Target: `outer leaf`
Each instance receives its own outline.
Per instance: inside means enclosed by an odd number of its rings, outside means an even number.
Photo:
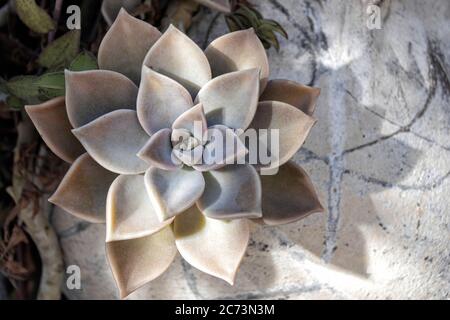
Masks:
[[[49,148],[59,157],[67,162],[71,163],[85,152],[78,140],[73,135],[71,132],[71,126],[68,119],[65,106],[65,101],[64,96],[60,96],[38,105],[29,105],[25,106],[25,110],[35,126],[37,130]]]
[[[52,19],[46,12],[46,11],[39,7],[34,0],[16,0],[15,3],[17,12],[22,22],[35,32],[44,34],[50,31],[55,29],[55,25]]]
[[[69,69],[72,71],[78,71],[93,70],[98,69],[98,65],[96,57],[91,53],[87,51],[84,51],[80,53],[74,58],[70,64]]]
[[[306,172],[299,166],[292,162],[288,162],[279,168],[279,172],[274,175],[261,175],[262,195],[262,206],[263,220],[266,224],[275,225],[291,223],[307,216],[312,213],[324,211],[311,180]]]
[[[138,89],[132,81],[123,75],[116,72],[105,70],[89,70],[76,72],[65,70],[66,96],[66,106],[70,121],[73,127],[77,128],[86,124],[109,112],[120,109],[135,109],[136,103],[136,98]]]
[[[198,92],[211,78],[211,70],[207,58],[204,53],[189,37],[172,25],[171,25],[152,47],[147,54],[143,64],[159,73],[171,78],[185,87],[194,98]]]
[[[161,275],[169,266],[176,255],[177,251],[174,242],[174,236],[171,228],[167,226],[156,234],[131,240],[116,241],[107,243],[106,248],[107,257],[116,282],[120,291],[120,297],[123,299],[132,292],[145,284]]]
[[[144,182],[144,177],[141,175],[120,175],[114,180],[109,189],[106,201],[106,242],[110,242],[140,238],[157,232],[171,223],[173,219],[168,219],[163,221],[158,219],[158,215],[148,196]]]
[[[206,273],[222,279],[233,285],[238,268],[246,250],[249,239],[249,225],[246,219],[231,220],[231,221],[209,218],[203,215],[195,205],[175,218],[174,225],[175,242],[178,249],[183,258],[191,265]]]
[[[320,94],[320,89],[303,85],[294,81],[281,79],[274,79],[269,81],[268,85],[260,97],[260,101],[280,101],[291,105],[299,109],[310,116],[312,116],[314,112],[318,98]]]
[[[98,64],[101,69],[109,70],[121,73],[138,85],[140,84],[142,64],[148,51],[161,36],[161,32],[156,28],[142,20],[131,16],[122,8],[113,24],[105,35],[99,47],[98,54]]]
[[[261,42],[253,29],[247,29],[230,33],[216,39],[206,48],[205,52],[211,67],[213,78],[226,73],[242,70],[247,70],[253,68],[259,68],[261,81],[260,90],[263,91],[267,83],[269,75],[269,67],[267,55]]]
[[[135,110],[119,109],[103,115],[91,122],[72,131],[85,148],[92,158],[105,168],[113,172],[126,175],[144,173],[148,167],[148,164],[136,156],[138,152],[145,144],[149,138],[138,122]]]
[[[50,202],[62,208],[77,217],[93,223],[104,223],[106,215],[106,204],[108,191],[111,184],[117,176],[113,173],[103,168],[86,153],[78,157],[66,174],[55,192],[49,199]]]
[[[122,7],[128,12],[134,12],[139,5],[143,1],[137,0],[102,0],[101,12],[104,18],[109,25],[113,24]]]
[[[39,64],[45,67],[54,69],[66,66],[76,57],[79,49],[80,35],[80,30],[74,30],[65,34],[57,39],[44,49],[38,59]]]
[[[274,144],[270,142],[272,138],[269,138],[269,132],[274,129],[278,130],[279,137],[278,150],[271,150],[271,157],[270,162],[265,164],[261,163],[255,164],[255,168],[273,169],[287,162],[298,150],[303,144],[316,120],[299,109],[286,103],[278,101],[261,101],[258,106],[257,111],[253,120],[249,127],[256,130],[258,134],[258,139],[260,143],[258,155],[258,163],[261,159],[262,152],[267,152]],[[264,144],[270,148],[263,149]],[[262,129],[267,129],[267,131],[261,130]]]

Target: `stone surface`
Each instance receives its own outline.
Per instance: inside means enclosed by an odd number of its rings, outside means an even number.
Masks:
[[[331,1],[265,0],[256,2],[264,15],[280,22],[289,33],[290,41],[282,40],[280,53],[269,49],[271,78],[285,78],[322,88],[315,116],[319,119],[304,147],[295,157],[295,161],[304,167],[317,187],[320,198],[327,210],[326,214],[315,214],[299,222],[279,227],[269,227],[253,224],[251,242],[233,287],[191,267],[178,256],[173,264],[165,274],[129,297],[139,299],[216,298],[307,299],[404,298],[427,299],[449,298],[450,282],[450,136],[449,96],[450,30],[447,26],[450,15],[450,3],[445,0],[426,2],[415,0],[379,1],[382,17],[380,30],[369,30],[366,25],[368,1]],[[82,271],[82,290],[64,290],[69,298],[117,298],[117,292],[104,256],[104,226],[87,224],[56,210],[52,219],[59,232],[67,264],[79,264]],[[214,21],[208,36],[207,32],[215,14],[205,10],[189,33],[201,47],[226,31],[222,17]]]

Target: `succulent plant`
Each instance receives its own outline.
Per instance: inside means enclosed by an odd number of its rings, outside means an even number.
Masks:
[[[50,201],[76,216],[94,223],[106,223],[106,253],[122,298],[162,274],[168,267],[178,251],[187,262],[198,269],[232,284],[248,243],[250,219],[271,225],[288,223],[323,210],[310,179],[303,169],[289,160],[302,145],[315,121],[313,114],[319,90],[286,80],[269,80],[269,65],[264,47],[252,29],[233,32],[214,40],[204,52],[186,35],[171,25],[163,35],[152,26],[129,15],[122,9],[102,41],[98,55],[99,70],[65,72],[66,90],[65,97],[58,97],[41,104],[26,106],[26,110],[43,139],[55,154],[72,164]],[[226,159],[245,159],[248,149],[241,137],[251,129],[279,129],[279,156],[276,162],[268,164],[230,163]],[[224,149],[221,158],[210,162],[204,160],[212,154],[205,151],[223,147],[216,140],[207,138],[212,128],[234,141],[232,150]],[[274,175],[258,175],[259,170],[274,167],[279,171]]]

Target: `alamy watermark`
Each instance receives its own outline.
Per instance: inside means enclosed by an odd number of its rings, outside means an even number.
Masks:
[[[378,5],[374,4],[368,4],[366,8],[366,12],[367,16],[366,25],[369,30],[380,29],[382,28],[381,23],[381,9]]]
[[[66,13],[69,15],[66,22],[66,25],[69,30],[80,30],[81,28],[81,10],[79,6],[77,5],[69,5],[67,8]]]
[[[81,271],[79,266],[77,265],[69,265],[66,270],[67,277],[66,281],[66,285],[69,290],[80,290],[81,288]]]

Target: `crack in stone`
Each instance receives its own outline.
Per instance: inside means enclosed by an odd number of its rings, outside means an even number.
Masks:
[[[345,91],[349,96],[357,105],[362,106],[365,110],[382,119],[393,125],[398,126],[396,127],[401,127],[401,125],[387,118],[383,115],[379,113],[367,106],[359,103],[359,101],[350,90],[346,89],[345,90]]]
[[[425,84],[425,80],[422,75],[418,69],[407,69],[401,64],[397,56],[393,55],[392,57],[393,61],[388,61],[386,64],[391,74],[398,76],[398,73],[402,73],[408,80],[412,82],[412,81],[416,82],[416,84],[420,86],[424,86]],[[414,61],[416,68],[417,68],[417,61],[410,55],[411,57]],[[394,52],[391,45],[389,47],[392,52]]]
[[[339,165],[342,161],[342,157],[335,157],[330,159],[330,181],[328,187],[328,211],[327,228],[325,238],[325,246],[322,253],[322,258],[325,262],[329,263],[333,256],[336,249],[337,235],[337,231],[340,218],[341,187],[341,184],[343,176],[343,171],[339,169]]]
[[[430,42],[431,50],[433,54],[431,56],[431,64],[434,66],[437,77],[443,84],[442,87],[443,92],[444,90],[444,94],[448,96],[450,93],[450,81],[447,70],[446,70],[443,56],[437,45],[432,42]]]
[[[289,13],[288,9],[281,4],[278,0],[270,0],[270,3],[279,11],[289,20],[291,19],[290,13]]]
[[[427,184],[421,185],[412,185],[396,184],[378,179],[373,177],[368,177],[364,175],[358,173],[349,169],[344,169],[344,173],[352,176],[371,184],[382,186],[384,188],[397,188],[404,191],[414,190],[419,191],[430,191],[442,185],[446,179],[450,176],[450,171],[438,179],[434,181]]]
[[[429,184],[418,186],[416,185],[410,186],[399,184],[395,184],[371,177],[367,177],[356,173],[349,169],[344,168],[343,163],[345,155],[389,139],[403,132],[411,132],[411,128],[418,120],[422,118],[428,109],[437,91],[438,75],[437,67],[442,68],[442,64],[436,59],[435,54],[431,48],[431,44],[429,44],[428,52],[429,54],[429,71],[430,85],[428,91],[428,95],[423,106],[416,114],[407,125],[401,126],[394,132],[362,145],[341,151],[339,149],[339,141],[332,141],[333,154],[325,161],[310,150],[306,150],[307,158],[321,160],[328,165],[330,172],[330,181],[328,187],[328,213],[327,226],[324,249],[322,253],[322,259],[326,262],[330,262],[334,254],[336,248],[337,234],[340,217],[341,185],[344,174],[350,174],[356,176],[366,182],[379,185],[385,188],[390,187],[396,187],[402,190],[430,190],[440,185],[450,176],[449,172],[434,182]],[[342,120],[342,115],[329,114],[334,117],[330,123],[334,124],[332,139],[341,139],[335,135],[342,130]],[[441,77],[447,73],[441,72]],[[383,116],[377,115],[383,118]]]
[[[437,89],[437,78],[436,63],[433,52],[429,43],[428,51],[430,59],[429,63],[430,86],[428,90],[428,95],[426,100],[423,106],[416,114],[407,125],[401,127],[394,132],[388,135],[383,136],[379,138],[361,145],[353,147],[344,151],[343,154],[344,155],[360,150],[391,138],[395,136],[400,133],[406,132],[410,132],[411,127],[424,115],[429,108],[431,102],[435,96]]]
[[[302,147],[299,152],[305,156],[305,159],[302,160],[303,163],[307,163],[311,160],[318,160],[324,162],[327,166],[329,165],[329,161],[328,157],[321,157],[311,150],[305,147]]]
[[[379,227],[385,232],[389,234],[390,233],[388,229],[384,223],[383,222],[381,218],[377,213],[375,216],[375,217],[377,221]]]
[[[387,140],[403,133],[409,133],[449,152],[449,147],[443,146],[432,139],[412,131],[412,127],[426,114],[437,92],[438,82],[442,83],[444,92],[448,93],[450,89],[448,73],[445,68],[444,60],[437,48],[433,48],[432,41],[428,41],[428,77],[429,81],[427,97],[422,107],[406,125],[401,125],[372,110],[368,106],[363,106],[367,111],[397,127],[396,131],[355,147],[341,149],[339,144],[334,140],[342,138],[335,136],[345,131],[345,127],[335,121],[344,116],[338,113],[329,115],[334,121],[330,121],[332,134],[331,139],[332,154],[325,157],[319,156],[310,150],[303,148],[304,163],[315,159],[321,161],[327,165],[330,171],[328,190],[328,214],[326,236],[322,257],[325,262],[330,262],[334,254],[336,247],[337,235],[340,216],[341,184],[344,174],[349,174],[372,184],[379,185],[385,188],[398,188],[402,190],[418,190],[422,191],[431,190],[439,186],[450,176],[450,172],[430,183],[422,185],[408,185],[392,183],[375,178],[362,175],[344,167],[344,159],[346,155]],[[318,45],[314,24],[314,11],[311,7],[309,2],[306,2],[306,15],[310,30],[306,31],[292,19],[287,9],[278,0],[269,0],[275,9],[282,13],[303,38],[300,43],[313,57],[316,64]],[[387,12],[383,20],[387,20],[390,14],[390,1],[379,1],[380,6],[387,6]],[[311,83],[314,83],[318,66],[315,65]],[[414,74],[412,80],[421,81]],[[384,225],[379,221],[381,228],[386,231]],[[357,101],[355,97],[347,90],[348,94]],[[310,33],[316,35],[313,41],[314,36],[310,36]],[[243,299],[249,295],[243,295]]]
[[[331,136],[330,141],[332,152],[328,157],[329,174],[328,195],[328,211],[327,226],[325,236],[325,243],[322,254],[322,258],[326,263],[330,263],[336,249],[337,238],[337,234],[340,217],[341,189],[341,184],[343,176],[344,158],[342,152],[344,148],[344,137],[346,133],[345,121],[345,115],[337,110],[344,102],[344,96],[345,92],[339,87],[335,87],[331,95],[332,102],[337,108],[328,114],[329,118]],[[333,73],[330,80],[331,83],[338,81]]]
[[[436,180],[427,184],[421,185],[409,185],[393,183],[372,177],[370,177],[347,168],[343,168],[343,175],[347,174],[369,183],[380,186],[384,188],[396,188],[400,189],[404,191],[414,190],[421,191],[429,191],[441,186],[444,182],[450,175],[450,171],[445,174]],[[306,148],[302,148],[300,153],[306,154],[305,159],[302,159],[301,163],[307,163],[313,160],[321,161],[329,167],[329,161],[327,157],[321,157],[312,151]]]
[[[383,120],[399,128],[400,130],[402,127],[402,125],[394,121],[387,118],[383,115],[379,113],[367,106],[362,104],[359,104],[359,102],[355,96],[347,89],[346,88],[346,93],[359,105],[369,112]],[[448,147],[437,142],[432,139],[422,135],[410,129],[409,131],[404,131],[410,133],[415,136],[426,141],[431,144],[435,145],[444,150],[449,151],[450,151],[450,147]]]
[[[309,1],[305,1],[305,12],[310,29],[310,32],[315,36],[314,43],[316,47],[318,47],[323,50],[326,51],[328,50],[328,41],[326,36],[322,30],[321,24],[319,19],[317,18],[315,9],[314,8]]]
[[[268,0],[274,7],[277,10],[285,16],[288,21],[301,35],[300,39],[300,43],[301,47],[307,50],[312,56],[312,73],[310,81],[306,84],[309,86],[313,86],[316,80],[319,67],[318,68],[317,61],[317,53],[315,48],[313,44],[317,44],[311,37],[303,28],[303,27],[294,20],[292,18],[287,8],[282,5],[278,0]],[[305,14],[310,24],[310,29],[314,31],[314,23],[311,16],[308,16],[307,12],[311,10],[306,10]],[[327,42],[324,33],[322,37],[325,37],[325,43]]]

